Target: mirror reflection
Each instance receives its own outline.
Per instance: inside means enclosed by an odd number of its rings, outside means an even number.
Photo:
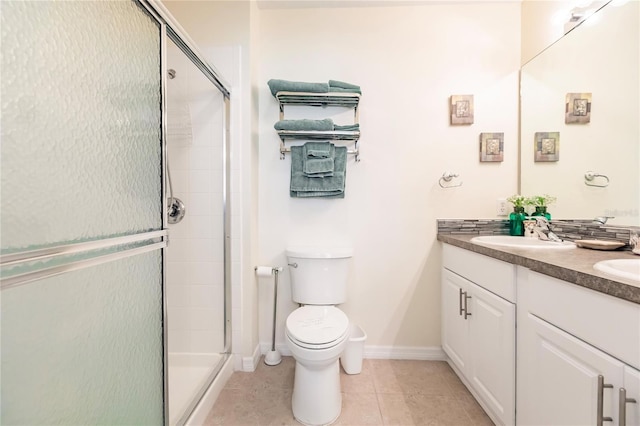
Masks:
[[[607,224],[640,226],[640,102],[638,97],[640,93],[640,1],[612,1],[584,22],[522,67],[521,76],[521,184],[520,193],[525,195],[550,194],[557,197],[556,203],[548,208],[554,218],[591,219],[600,216],[614,216]]]

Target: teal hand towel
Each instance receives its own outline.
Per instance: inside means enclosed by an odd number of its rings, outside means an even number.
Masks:
[[[303,145],[303,159],[310,158],[334,158],[335,154],[335,145],[331,143],[327,142],[308,142]]]
[[[359,124],[355,123],[357,124],[345,125],[334,125],[334,126],[333,130],[340,131],[360,131]]]
[[[303,168],[303,172],[305,176],[315,178],[321,178],[330,177],[334,175],[334,158],[308,158],[304,160]]]
[[[334,87],[348,89],[355,89],[360,90],[360,86],[340,81],[334,80],[329,80],[329,85],[330,87]]]
[[[334,170],[334,175],[330,177],[320,178],[312,178],[305,176],[302,169],[303,165],[303,146],[291,146],[291,171],[290,196],[296,198],[309,198],[313,197],[332,198],[344,198],[344,194],[346,178],[346,159],[347,151],[346,147],[335,147]]]
[[[334,144],[326,142],[308,142],[303,145],[302,155],[303,167],[303,174],[308,177],[321,178],[330,177],[334,175],[334,168],[335,146]]]
[[[362,94],[361,90],[359,89],[354,89],[335,87],[329,87],[329,92],[344,93],[355,93]]]
[[[329,80],[329,92],[340,92],[355,93],[362,94],[360,86],[340,81],[334,80]]]
[[[271,79],[267,83],[274,98],[279,91],[300,92],[327,93],[329,90],[329,85],[326,83],[316,83],[300,82],[276,79]]]
[[[296,120],[281,120],[275,123],[274,128],[277,130],[300,131],[330,131],[334,130],[334,122],[330,119],[317,120],[301,119]]]

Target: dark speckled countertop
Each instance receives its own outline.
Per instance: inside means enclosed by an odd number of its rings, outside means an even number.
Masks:
[[[476,235],[462,235],[438,234],[439,241],[510,263],[523,266],[531,270],[591,289],[638,304],[640,304],[640,287],[627,280],[613,278],[594,269],[593,265],[599,261],[612,259],[633,258],[639,257],[628,251],[603,251],[580,248],[569,250],[542,250],[488,246],[472,243],[471,239]]]

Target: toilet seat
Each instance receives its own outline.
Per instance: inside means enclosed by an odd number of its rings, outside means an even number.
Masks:
[[[349,329],[349,319],[342,311],[334,306],[312,306],[308,305],[297,309],[290,314],[286,321],[286,333],[293,343],[301,347],[309,349],[326,349],[335,346],[344,340],[347,336]]]

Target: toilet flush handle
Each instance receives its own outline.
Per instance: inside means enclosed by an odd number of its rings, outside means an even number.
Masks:
[[[297,268],[298,266],[298,264],[296,263],[288,263],[288,266],[290,266],[294,268]]]

